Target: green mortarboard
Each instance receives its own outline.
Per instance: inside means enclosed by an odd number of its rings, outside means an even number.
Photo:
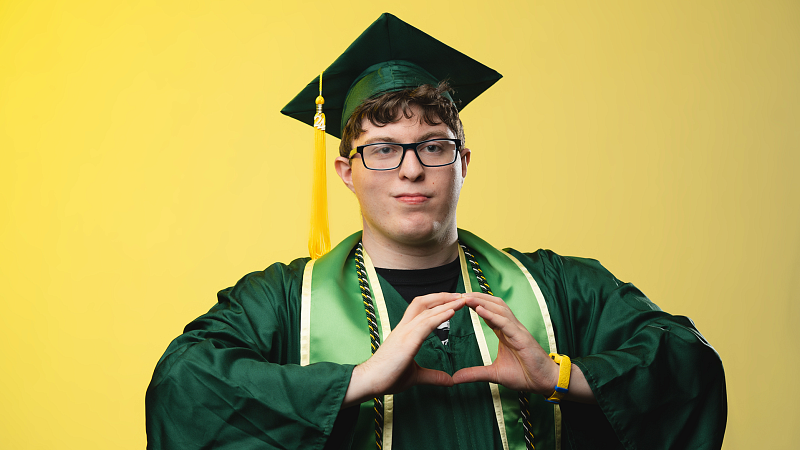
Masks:
[[[323,95],[325,99],[324,110],[327,124],[326,132],[340,139],[342,128],[353,111],[366,99],[387,92],[416,88],[423,84],[436,84],[446,79],[454,90],[452,98],[457,108],[461,109],[501,78],[499,73],[435,39],[427,34],[388,13],[384,13],[361,34],[323,73]],[[316,110],[315,100],[319,94],[319,80],[316,76],[281,112],[312,126]]]

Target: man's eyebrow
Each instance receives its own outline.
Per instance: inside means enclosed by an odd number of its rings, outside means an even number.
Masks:
[[[395,143],[396,141],[392,138],[384,136],[378,136],[367,139],[364,143],[366,144],[379,143]]]
[[[437,130],[426,133],[420,137],[418,142],[426,141],[431,139],[442,138],[449,138],[448,133],[440,130]],[[366,140],[363,144],[382,143],[397,143],[395,138],[384,136],[376,136]]]
[[[448,133],[442,130],[438,130],[434,131],[431,131],[427,133],[420,137],[420,142],[432,139],[441,138],[449,138]]]

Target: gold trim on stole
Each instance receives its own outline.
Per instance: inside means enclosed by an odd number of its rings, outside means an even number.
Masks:
[[[310,260],[304,269],[301,294],[300,333],[300,364],[305,367],[310,361],[310,336],[311,294],[313,267],[315,260]],[[383,342],[391,332],[391,324],[381,286],[373,265],[368,255],[364,251],[365,266],[377,309]],[[502,251],[523,273],[528,281],[538,302],[545,326],[551,352],[557,352],[554,332],[548,308],[538,284],[524,265],[508,252]],[[504,450],[509,448],[498,384],[489,383],[497,422]],[[391,450],[393,422],[393,395],[384,395],[384,429],[383,450]],[[470,315],[484,365],[492,364],[490,355],[479,317],[476,312],[470,309]],[[562,419],[560,407],[554,404],[555,440],[557,450],[561,450]],[[465,290],[468,293],[472,292],[470,275],[463,251],[459,245],[459,256]]]
[[[381,342],[385,342],[391,332],[391,324],[382,289],[377,274],[369,256],[365,250],[363,250],[364,263],[370,285],[372,296],[378,310],[381,332]],[[393,422],[393,394],[386,394],[383,401],[384,411],[383,437],[382,450],[391,450],[392,446]]]
[[[315,260],[310,260],[306,265],[304,270],[303,277],[301,296],[300,331],[300,365],[305,366],[309,365],[310,359],[310,342],[311,292],[313,268]]]
[[[533,291],[538,302],[547,333],[550,350],[551,353],[558,353],[557,350],[554,332],[548,308],[538,284],[524,265],[508,252],[502,251],[509,259],[513,261],[526,277]],[[555,442],[556,450],[561,450],[562,418],[561,416],[560,405],[554,404],[554,424],[556,437]]]
[[[494,411],[502,443],[504,450],[509,450],[509,446],[499,389],[498,384],[488,382],[492,396]],[[478,344],[482,360],[485,366],[491,365],[493,362],[491,359],[488,347],[480,321],[481,319],[473,309],[469,308],[470,316]],[[460,245],[458,245],[459,257],[464,284],[465,292],[469,293],[473,292],[471,288],[471,282],[464,252]]]

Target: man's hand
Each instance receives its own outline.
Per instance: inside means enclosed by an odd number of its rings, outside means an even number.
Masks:
[[[453,380],[450,375],[444,372],[420,367],[414,360],[423,342],[437,326],[448,320],[466,304],[462,294],[444,293],[437,293],[415,298],[407,309],[402,319],[372,357],[365,362],[355,367],[342,406],[343,408],[358,404],[376,396],[400,392],[418,384],[453,386]]]
[[[559,367],[519,321],[502,299],[481,293],[464,294],[466,305],[474,310],[496,334],[499,340],[497,356],[491,365],[465,368],[458,371],[452,377],[455,384],[470,382],[485,381],[496,383],[511,389],[549,396],[554,392],[554,387],[558,381]],[[578,366],[572,365],[572,374],[570,379],[569,392],[565,399],[587,403],[595,403],[594,396]]]

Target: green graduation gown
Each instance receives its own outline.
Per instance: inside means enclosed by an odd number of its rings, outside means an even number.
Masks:
[[[149,449],[296,449],[351,448],[358,408],[339,410],[354,366],[321,362],[301,368],[299,335],[302,277],[307,257],[246,275],[234,286],[218,293],[218,303],[207,313],[191,322],[160,358],[146,395],[146,424]],[[724,374],[719,357],[688,318],[664,313],[631,284],[619,281],[595,260],[560,256],[548,250],[527,254],[508,249],[535,278],[549,308],[559,352],[568,355],[583,372],[597,399],[597,406],[562,402],[563,449],[602,448],[720,448],[723,439],[727,410]],[[419,385],[395,396],[394,449],[503,449],[487,383],[473,383],[446,388]],[[416,359],[420,365],[452,373],[461,368],[482,364],[468,312],[465,308],[451,318],[449,347],[445,347],[433,333],[424,343]],[[384,279],[380,279],[393,328],[401,320],[407,304]]]

